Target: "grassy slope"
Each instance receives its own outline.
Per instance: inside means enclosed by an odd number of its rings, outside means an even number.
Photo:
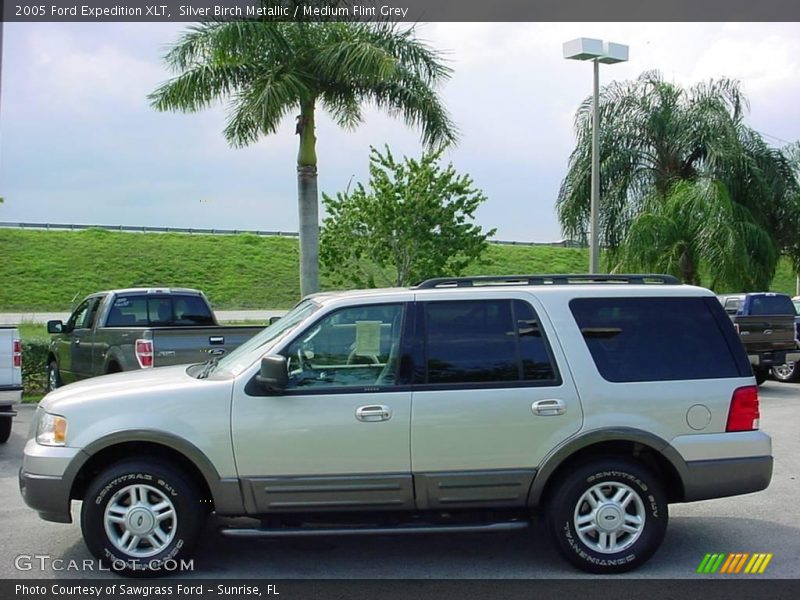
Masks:
[[[298,253],[297,240],[290,238],[265,238],[252,235],[222,236],[171,234],[139,234],[93,230],[78,232],[27,231],[2,229],[0,235],[0,311],[67,311],[73,299],[98,290],[134,286],[185,286],[203,289],[217,309],[275,309],[288,308],[297,301],[299,294],[297,271]],[[586,249],[494,245],[482,261],[469,269],[469,274],[496,274],[585,272],[588,259]],[[774,290],[794,294],[794,277],[787,263],[782,263],[773,285]],[[329,282],[322,273],[323,288]]]

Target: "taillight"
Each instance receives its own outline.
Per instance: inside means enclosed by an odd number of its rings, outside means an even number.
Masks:
[[[736,389],[732,396],[727,422],[726,432],[745,431],[758,430],[760,417],[758,391],[757,386],[748,386]]]
[[[135,342],[135,352],[136,358],[141,368],[149,368],[153,367],[153,344],[152,340],[138,339]]]
[[[13,368],[21,368],[22,364],[22,349],[21,340],[15,338],[12,342],[12,346]]]

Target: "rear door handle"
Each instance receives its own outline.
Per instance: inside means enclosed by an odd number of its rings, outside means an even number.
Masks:
[[[386,421],[390,419],[392,415],[392,411],[389,407],[382,405],[369,405],[357,408],[355,414],[357,419],[364,422],[371,422]]]
[[[564,401],[560,399],[545,399],[534,402],[531,406],[532,412],[538,416],[554,416],[563,415],[566,411],[566,405]]]

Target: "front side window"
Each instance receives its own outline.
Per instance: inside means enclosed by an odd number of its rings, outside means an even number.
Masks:
[[[394,385],[399,364],[401,331],[403,324],[404,304],[374,304],[341,309],[327,315],[304,332],[288,346],[283,353],[287,358],[289,374],[288,390],[384,386]]]
[[[90,313],[92,307],[96,302],[97,298],[90,298],[81,303],[72,314],[68,320],[66,325],[68,330],[80,329],[86,327],[85,323]]]
[[[430,302],[424,306],[426,371],[424,384],[502,383],[526,381],[553,382],[557,379],[555,370],[540,323],[532,307],[522,300],[491,300]]]

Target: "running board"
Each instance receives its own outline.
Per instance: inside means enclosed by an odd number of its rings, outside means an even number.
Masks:
[[[450,532],[455,533],[478,532],[498,532],[509,531],[527,528],[531,522],[525,520],[469,525],[426,525],[366,527],[312,527],[252,528],[224,528],[220,530],[223,535],[233,537],[263,537],[270,538],[293,537],[309,537],[339,535],[384,535],[437,533]]]

